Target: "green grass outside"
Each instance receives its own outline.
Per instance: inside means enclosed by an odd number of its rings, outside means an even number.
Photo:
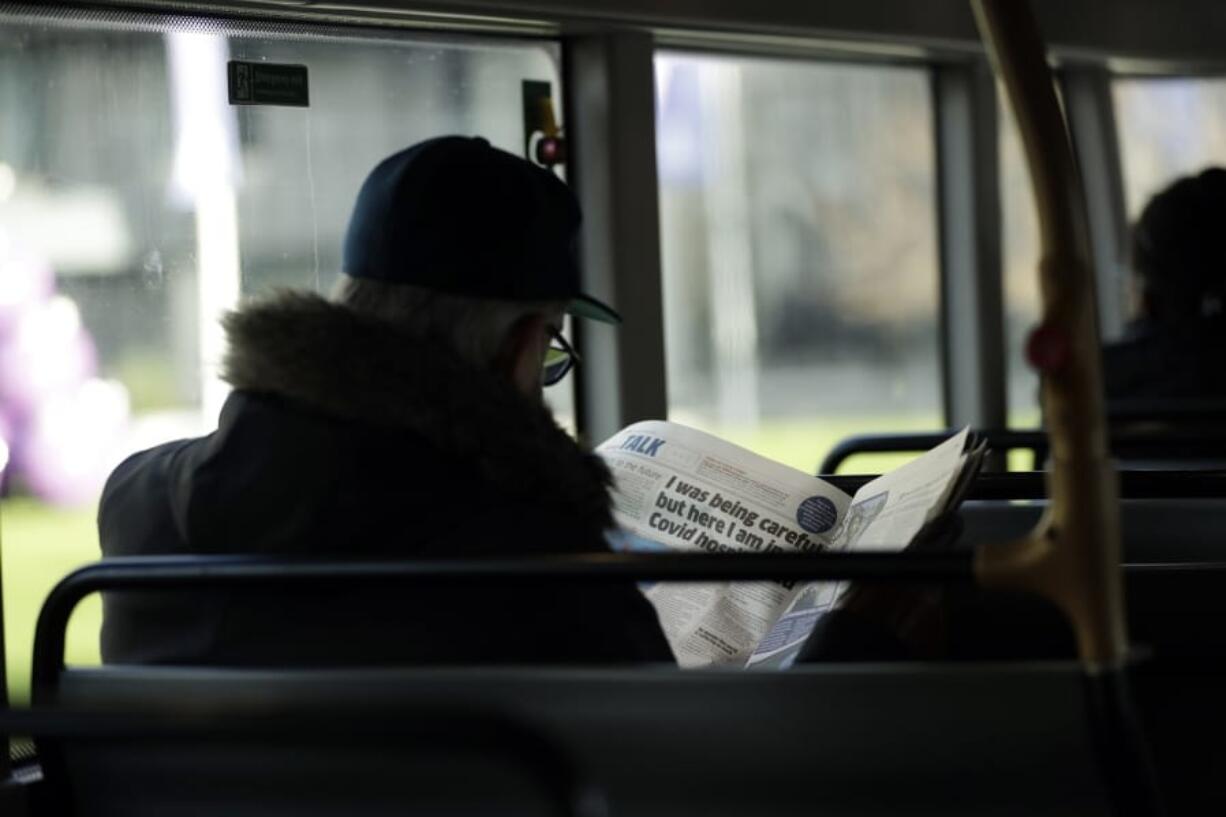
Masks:
[[[99,557],[94,508],[66,509],[49,506],[29,498],[7,498],[0,502],[0,555],[4,600],[4,635],[10,700],[22,705],[29,700],[29,677],[35,621],[43,599],[59,579],[76,567]],[[71,664],[99,663],[98,635],[101,619],[101,600],[94,595],[82,602],[73,617],[66,642],[66,657]]]
[[[29,671],[35,621],[43,599],[58,580],[74,568],[99,557],[94,508],[69,509],[55,508],[25,497],[0,500],[0,564],[3,582],[6,654],[10,697],[19,704],[29,700]],[[927,431],[940,427],[935,418],[908,416],[826,418],[821,421],[775,422],[757,429],[711,429],[723,438],[811,474],[830,447],[849,435],[877,431]],[[80,605],[68,632],[66,658],[74,665],[99,662],[98,637],[102,607],[96,595]],[[894,468],[911,457],[893,455],[860,455],[845,463],[843,473],[877,473]]]
[[[753,429],[721,428],[702,428],[723,438],[769,458],[811,474],[815,473],[820,462],[832,447],[849,436],[880,432],[934,431],[943,427],[938,418],[912,415],[895,416],[834,416],[817,421],[809,420],[775,421]],[[840,469],[840,473],[883,473],[908,461],[914,455],[864,454],[849,458]]]

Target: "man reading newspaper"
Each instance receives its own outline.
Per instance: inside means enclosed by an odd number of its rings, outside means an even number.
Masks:
[[[704,433],[677,424],[653,421],[632,425],[598,447],[616,477],[615,516],[621,527],[615,545],[626,550],[672,550],[721,553],[820,552],[830,550],[898,550],[908,545],[955,503],[982,456],[982,448],[967,452],[969,433],[965,430],[909,464],[867,483],[852,497],[828,483]],[[786,667],[794,661],[823,616],[846,589],[835,583],[744,582],[703,584],[656,584],[644,590],[659,614],[665,633],[682,667],[732,665]]]

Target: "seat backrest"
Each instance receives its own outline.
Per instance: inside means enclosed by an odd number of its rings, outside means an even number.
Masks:
[[[1123,499],[1120,504],[1123,558],[1126,563],[1158,563],[1226,560],[1226,539],[1221,535],[1226,528],[1226,497],[1210,498]],[[963,522],[962,542],[969,544],[1003,542],[1023,535],[1034,527],[1047,507],[1047,500],[970,500],[958,510]]]
[[[389,736],[419,712],[492,713],[550,738],[602,792],[616,815],[846,815],[904,813],[976,814],[1101,814],[1107,811],[1088,729],[1080,670],[1072,664],[1041,665],[804,667],[787,673],[687,672],[671,669],[420,669],[276,671],[122,667],[68,670],[61,680],[59,703],[79,709],[161,711],[218,723],[256,723],[274,714],[291,716],[300,724],[348,722],[356,727],[375,718]],[[317,738],[284,742],[220,736],[205,740],[150,736],[136,740],[61,740],[57,743],[81,813],[153,815],[383,814],[443,813],[429,808],[445,800],[418,797],[415,770],[432,749],[409,738],[382,740],[377,751],[361,739],[342,742],[321,727]],[[436,764],[427,770],[439,788],[467,795],[445,813],[524,814],[498,800],[480,800],[482,768]]]
[[[1226,434],[1221,421],[1226,415],[1219,413],[1208,415],[1185,413],[1174,420],[1165,415],[1152,419],[1142,415],[1130,415],[1126,421],[1112,422],[1108,430],[1110,451],[1120,467],[1132,470],[1209,470],[1226,468]],[[922,454],[949,438],[957,428],[934,432],[915,432],[854,435],[839,441],[824,456],[818,468],[818,475],[834,475],[847,460],[862,454]],[[1045,430],[988,430],[974,432],[994,453],[1025,452],[1032,456],[1028,461],[1033,470],[1042,470],[1049,454],[1049,440]]]
[[[1121,523],[1126,605],[1132,642],[1148,657],[1226,661],[1226,629],[1220,625],[1226,618],[1226,518],[1226,498],[1136,499],[1121,501]],[[958,546],[965,547],[981,543],[1002,543],[1021,536],[1032,529],[1046,509],[1046,501],[968,501],[959,511],[963,526]],[[979,625],[998,634],[1007,630],[1010,623],[980,615]],[[1036,613],[1032,605],[1021,605],[1004,613],[1030,617]],[[1014,630],[1025,632],[1020,624]]]

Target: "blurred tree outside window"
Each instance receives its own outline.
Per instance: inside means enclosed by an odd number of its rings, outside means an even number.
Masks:
[[[1002,93],[998,115],[1000,192],[1002,226],[1003,290],[1005,313],[1007,391],[1008,407],[1007,424],[1009,428],[1032,429],[1040,426],[1039,378],[1026,361],[1025,351],[1026,338],[1039,319],[1040,305],[1037,270],[1040,252],[1036,204],[1016,120]],[[1032,458],[1027,455],[1017,462],[1029,470]]]
[[[928,72],[920,68],[664,53],[656,55],[657,131],[669,418],[703,429],[811,473],[831,445],[849,434],[938,428],[943,426],[938,338],[938,263],[933,116]]]
[[[1129,219],[1137,218],[1148,199],[1181,176],[1193,175],[1210,166],[1226,166],[1226,77],[1173,78],[1120,78],[1113,83],[1113,98],[1120,144],[1127,212]]]

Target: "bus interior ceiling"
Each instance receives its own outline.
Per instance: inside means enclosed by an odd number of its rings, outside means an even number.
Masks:
[[[338,276],[347,215],[364,175],[382,156],[443,133],[479,134],[501,149],[529,156],[542,134],[541,101],[556,116],[568,156],[554,171],[574,187],[584,214],[580,258],[586,290],[618,307],[624,326],[567,325],[584,363],[546,398],[561,426],[592,446],[639,420],[668,417],[813,475],[824,461],[881,473],[931,446],[933,434],[970,425],[996,443],[996,470],[1042,470],[1049,452],[1029,337],[1044,308],[1036,276],[1041,234],[1019,127],[965,0],[705,3],[700,0],[331,0],[327,2],[115,0],[111,2],[0,3],[0,551],[5,682],[10,703],[28,705],[35,622],[44,599],[61,577],[99,556],[95,518],[103,480],[131,452],[210,431],[229,389],[217,372],[226,343],[215,318],[241,301],[289,286],[328,294]],[[84,720],[47,725],[67,750],[50,761],[128,813],[169,813],[189,800],[229,810],[202,787],[125,800],[109,776],[162,766],[168,780],[205,761],[229,787],[280,785],[309,767],[322,775],[308,797],[323,814],[345,799],[325,778],[332,746],[294,733],[293,712],[265,712],[269,733],[228,731],[212,719],[262,711],[245,684],[264,685],[272,702],[351,715],[369,737],[382,712],[410,741],[385,755],[365,745],[341,764],[374,794],[368,811],[393,810],[418,783],[384,787],[396,763],[420,763],[454,714],[456,760],[415,803],[438,807],[472,763],[493,768],[494,792],[474,791],[464,808],[507,802],[526,813],[589,813],[574,765],[604,772],[615,813],[683,813],[700,803],[732,813],[756,810],[746,788],[714,777],[775,789],[780,814],[822,803],[847,813],[906,810],[907,797],[943,803],[933,788],[983,771],[962,805],[966,814],[1001,808],[1005,786],[1024,786],[993,735],[1014,734],[1018,759],[1047,780],[1015,803],[1048,813],[1128,812],[1103,790],[1094,699],[1069,703],[1082,675],[1070,655],[995,671],[982,665],[866,668],[763,682],[714,673],[712,683],[638,676],[456,675],[353,673],[337,682],[289,676],[97,670],[101,601],[85,597],[66,632],[63,701],[143,737],[122,753],[71,745]],[[1177,179],[1226,162],[1226,6],[1215,0],[1033,0],[1084,196],[1098,327],[1104,345],[1130,341],[1142,296],[1132,270],[1132,228],[1153,196]],[[1213,697],[1226,649],[1213,627],[1221,615],[1221,467],[1226,461],[1222,393],[1109,401],[1109,443],[1122,468],[1125,580],[1138,655],[1158,656],[1137,686],[1168,806],[1176,813],[1220,812],[1225,759],[1204,726],[1226,721]],[[962,544],[1024,535],[1046,508],[1037,476],[986,473],[961,514]],[[740,707],[681,778],[666,779],[669,754],[691,748],[678,734],[647,750],[636,731],[668,711],[694,732],[726,700]],[[234,104],[228,66],[306,66],[303,97],[274,105]],[[932,706],[881,760],[880,773],[906,783],[886,797],[866,767],[892,738],[885,715],[868,724],[818,694],[897,716]],[[791,749],[828,726],[849,749],[823,748],[825,795],[805,783]],[[244,750],[290,734],[311,747],[295,771],[294,751],[266,756],[270,775],[253,783]],[[226,751],[165,753],[166,716]],[[467,717],[476,711],[512,712],[542,735]],[[749,770],[721,755],[737,740],[769,760]],[[642,751],[657,770],[637,780],[613,755]],[[125,726],[98,714],[145,700],[152,708]],[[920,757],[946,715],[955,734],[925,761]],[[762,702],[769,695],[810,708],[797,721]],[[1019,706],[1005,713],[983,691],[996,682]],[[707,785],[710,796],[676,803],[676,791]],[[197,709],[176,712],[175,696],[200,696]],[[334,716],[318,732],[329,739],[346,727]],[[787,735],[772,743],[751,716]],[[515,745],[540,752],[519,764]]]

